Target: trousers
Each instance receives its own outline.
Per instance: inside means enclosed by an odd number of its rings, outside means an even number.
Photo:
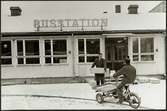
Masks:
[[[102,73],[98,74],[95,74],[95,77],[96,85],[101,85],[104,84],[104,74]],[[100,83],[101,83],[102,84],[100,84]]]
[[[131,82],[127,81],[129,80],[123,79],[119,85],[117,87],[117,91],[118,97],[120,102],[123,102],[124,97],[123,94],[123,90],[122,90],[125,85]]]

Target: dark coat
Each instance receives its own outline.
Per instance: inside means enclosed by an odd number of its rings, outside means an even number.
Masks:
[[[126,65],[128,64],[125,65],[113,75],[113,77],[117,77],[121,75],[123,75],[124,76],[123,81],[125,80],[126,81],[129,83],[133,83],[136,78],[136,71],[135,67],[131,66],[133,65]]]
[[[91,67],[92,69],[95,65],[97,68],[104,68],[106,71],[106,63],[105,59],[102,58],[99,60],[100,59],[96,59],[94,63],[93,63]]]

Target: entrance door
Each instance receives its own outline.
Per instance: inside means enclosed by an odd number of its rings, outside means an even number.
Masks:
[[[116,71],[120,69],[122,67],[125,57],[128,56],[128,39],[126,38],[106,38],[105,41],[105,52],[106,58],[105,56],[107,63],[107,67],[111,69],[109,70],[116,70]]]

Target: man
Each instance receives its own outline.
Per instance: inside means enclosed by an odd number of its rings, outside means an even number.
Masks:
[[[97,68],[104,68],[105,72],[106,70],[106,62],[104,58],[102,58],[102,53],[99,53],[99,55],[98,59],[96,59],[94,63],[93,63],[91,67],[92,69],[95,65],[96,67]],[[101,85],[104,84],[104,73],[95,73],[95,75],[96,85],[99,86],[100,84],[101,81]]]
[[[121,75],[123,75],[123,78],[121,82],[117,87],[117,91],[119,99],[118,103],[122,104],[120,103],[122,103],[124,98],[123,99],[122,89],[125,85],[129,83],[133,83],[135,81],[136,77],[136,70],[130,63],[130,59],[128,58],[126,58],[125,61],[126,64],[112,76],[115,78]]]

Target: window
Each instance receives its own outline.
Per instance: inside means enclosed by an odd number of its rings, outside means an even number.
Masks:
[[[98,58],[98,54],[100,53],[100,39],[78,39],[78,55],[79,55],[78,59],[79,63],[92,62],[94,62],[95,59]]]
[[[12,64],[12,53],[11,50],[12,52],[11,47],[11,41],[1,41],[1,64],[6,65],[8,65]]]
[[[128,9],[128,13],[131,14],[137,14],[138,12],[138,5],[129,5]]]
[[[152,38],[133,38],[133,61],[154,61],[154,39]]]
[[[66,42],[68,41],[64,40],[45,40],[45,62],[46,64],[61,63],[67,63],[67,44]]]
[[[115,13],[121,13],[121,6],[120,5],[116,5],[115,8]]]
[[[12,6],[11,8],[10,6],[11,16],[20,16],[22,11],[20,7],[16,6]]]
[[[139,49],[138,45],[139,39],[137,38],[133,38],[133,61],[139,61]]]
[[[17,40],[17,56],[18,64],[38,64],[40,63],[39,50],[39,40]]]
[[[140,43],[141,49],[141,61],[153,61],[154,59],[154,45],[153,38],[141,38],[141,43],[140,41],[141,45]]]

